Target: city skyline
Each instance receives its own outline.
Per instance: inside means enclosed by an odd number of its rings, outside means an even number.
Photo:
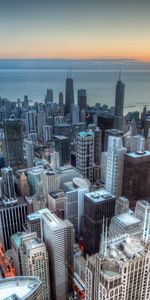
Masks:
[[[36,1],[36,6],[34,1],[26,1],[26,2],[15,0],[12,2],[8,0],[4,1],[2,0],[0,14],[0,33],[1,41],[0,58],[73,58],[75,59],[118,58],[136,59],[144,61],[150,61],[150,54],[149,30],[150,26],[149,13],[150,3],[145,0],[141,3],[138,1],[122,1],[114,0],[109,3],[103,0],[99,1],[79,1],[57,0],[54,2],[50,0]]]

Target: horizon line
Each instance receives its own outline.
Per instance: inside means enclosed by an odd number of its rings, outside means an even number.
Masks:
[[[135,58],[131,58],[117,57],[113,57],[91,58],[79,58],[71,57],[73,58],[57,57],[0,57],[0,61],[9,60],[42,60],[51,60],[65,61],[69,60],[67,61],[129,61],[145,63],[150,63],[150,57],[149,59]]]

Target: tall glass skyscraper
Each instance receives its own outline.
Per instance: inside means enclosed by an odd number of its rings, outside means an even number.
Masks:
[[[22,124],[20,120],[18,119],[10,119],[4,121],[4,125],[5,145],[5,154],[6,164],[12,167],[18,167],[23,165],[24,164],[23,145],[22,128]]]
[[[73,83],[73,79],[69,77],[69,78],[66,79],[66,90],[65,105],[65,114],[67,114],[71,112],[71,107],[74,103],[74,92]]]
[[[122,131],[123,129],[123,115],[124,101],[124,97],[125,85],[121,80],[121,74],[120,72],[118,83],[117,81],[116,90],[115,107],[114,124],[114,128]]]

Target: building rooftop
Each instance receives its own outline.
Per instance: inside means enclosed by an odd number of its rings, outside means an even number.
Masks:
[[[15,243],[18,249],[20,247],[21,239],[22,237],[26,235],[26,232],[19,232],[15,234],[14,233],[11,237],[11,241],[12,239],[13,243]]]
[[[86,131],[88,132],[84,131],[81,131],[79,134],[80,137],[84,137],[93,136],[94,135],[92,131]]]
[[[37,211],[28,215],[27,216],[27,222],[29,220],[31,222],[35,220],[36,220],[40,219],[41,215],[39,211]]]
[[[68,140],[68,137],[61,135],[54,135],[55,140],[56,139],[63,140]]]
[[[13,207],[22,205],[26,205],[26,203],[23,198],[19,197],[20,198],[12,198],[8,199],[10,198],[1,199],[0,202],[0,210],[2,209],[6,209],[10,207]]]
[[[150,156],[150,151],[145,151],[144,153],[142,152],[135,152],[127,153],[126,155],[130,157],[135,158],[143,157]]]
[[[18,276],[20,277],[16,277],[10,278],[0,279],[0,300],[16,299],[20,300],[21,299],[23,300],[28,299],[29,296],[33,294],[36,289],[41,285],[41,283],[38,278],[39,277],[32,277],[26,276],[28,277],[22,276]]]
[[[92,201],[96,203],[96,202],[100,202],[108,200],[111,198],[116,198],[108,192],[105,188],[100,188],[100,189],[94,192],[86,193],[85,196],[92,200]]]
[[[125,227],[132,226],[138,224],[140,224],[140,220],[137,218],[132,214],[128,213],[126,213],[113,217],[118,221]]]
[[[41,216],[46,222],[47,224],[48,222],[50,229],[51,227],[53,231],[66,228],[68,227],[72,227],[73,226],[71,222],[68,220],[63,220],[59,218],[47,208],[40,210]]]

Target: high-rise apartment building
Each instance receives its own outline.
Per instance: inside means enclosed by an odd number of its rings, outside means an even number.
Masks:
[[[52,300],[67,300],[69,293],[72,289],[72,283],[71,276],[73,273],[73,253],[74,233],[74,229],[72,224],[68,220],[64,220],[59,219],[56,215],[51,213],[48,209],[44,209],[41,213],[41,217],[42,235],[44,241],[48,252],[50,265],[51,297]]]
[[[6,164],[12,167],[19,167],[23,165],[24,164],[23,145],[22,128],[22,124],[20,120],[14,119],[4,120],[4,125],[5,145],[5,154]]]
[[[122,190],[122,194],[128,198],[129,200],[129,204],[130,208],[134,209],[136,205],[137,200],[145,198],[150,196],[150,152],[148,151],[143,152],[145,153],[136,152],[138,153],[129,153],[125,154],[124,159],[123,183]]]
[[[129,300],[133,299],[140,300],[146,300],[150,299],[150,281],[149,272],[150,256],[149,237],[147,233],[143,239],[139,238],[132,238],[127,234],[112,240],[107,241],[107,232],[105,229],[105,233],[102,238],[103,241],[101,249],[100,247],[100,252],[88,258],[86,272],[85,287],[86,285],[86,300]]]
[[[119,130],[123,131],[123,117],[124,101],[124,97],[125,85],[121,80],[121,76],[119,76],[119,79],[116,86],[116,90],[115,107],[114,124],[114,128]]]
[[[122,143],[122,139],[123,138],[110,136],[109,139],[108,143],[107,160],[106,179],[106,188],[108,191],[110,193],[115,196],[121,196],[122,192],[122,187],[123,171],[124,159],[124,155],[126,152],[126,148],[124,148]]]
[[[74,105],[74,92],[73,83],[73,79],[71,78],[67,78],[66,81],[66,89],[65,104],[65,114],[67,114],[71,113],[71,107],[73,103]]]
[[[77,148],[76,163],[76,167],[81,173],[84,177],[89,179],[91,183],[93,180],[93,172],[94,154],[94,135],[92,131],[87,131],[89,132],[80,132],[77,137]]]
[[[22,271],[22,275],[25,276],[37,276],[40,280],[42,282],[42,286],[43,292],[42,291],[43,296],[42,300],[49,300],[50,298],[50,287],[49,266],[48,255],[45,244],[37,238],[37,233],[35,237],[34,238],[32,233],[27,233],[27,234],[21,237],[20,250],[21,265]]]

